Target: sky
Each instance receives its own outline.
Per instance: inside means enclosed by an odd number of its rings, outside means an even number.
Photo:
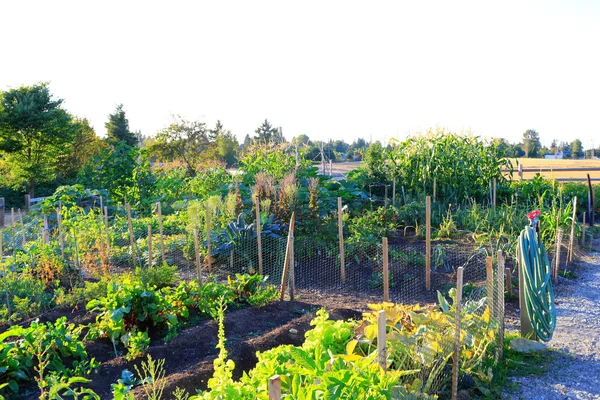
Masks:
[[[527,129],[536,129],[547,146],[553,139],[570,142],[578,137],[586,148],[600,146],[600,1],[356,1],[106,1],[26,1],[0,0],[0,24],[3,38],[0,54],[0,91],[47,81],[55,97],[64,99],[64,107],[75,116],[88,118],[100,137],[106,134],[104,124],[117,104],[123,103],[132,129],[150,137],[171,122],[173,114],[212,125],[219,120],[241,140],[267,119],[289,139],[301,133],[317,140],[398,139],[439,126],[455,132],[468,131],[483,137],[502,137],[517,143]]]

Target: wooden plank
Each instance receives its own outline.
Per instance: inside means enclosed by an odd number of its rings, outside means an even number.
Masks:
[[[457,284],[456,305],[455,330],[453,363],[452,378],[452,399],[457,400],[458,384],[458,377],[460,362],[460,351],[461,311],[462,302],[463,282],[463,277],[464,269],[462,266],[457,269],[457,279],[456,286]]]
[[[269,379],[268,384],[269,400],[280,400],[281,398],[281,384],[280,377],[279,375],[275,375],[270,378]]]
[[[258,261],[258,270],[260,275],[263,276],[263,265],[262,242],[262,231],[260,211],[260,200],[257,195],[255,198],[255,211],[257,239]]]
[[[341,280],[342,284],[345,283],[346,274],[345,273],[345,256],[344,249],[343,226],[343,219],[342,202],[342,198],[338,196],[338,234],[339,240],[340,262],[340,268]]]
[[[383,293],[384,291],[383,298],[384,302],[389,302],[389,268],[388,245],[388,238],[384,237],[382,242],[383,260]]]
[[[426,200],[426,252],[425,256],[426,266],[426,290],[431,290],[431,197],[427,195]]]
[[[378,313],[377,347],[378,353],[378,363],[381,368],[385,371],[387,366],[386,335],[386,314],[385,310],[379,310]]]

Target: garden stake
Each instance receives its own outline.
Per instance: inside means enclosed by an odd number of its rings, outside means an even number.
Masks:
[[[201,263],[199,250],[198,235],[198,230],[196,227],[194,230],[194,243],[195,255],[197,274],[199,282],[201,282]]]
[[[79,258],[78,246],[77,237],[74,229],[71,229],[71,231],[73,238],[75,250],[75,260],[76,268],[81,271],[81,268]]]
[[[576,210],[577,202],[577,198],[576,195],[573,199],[573,209],[572,216],[571,233],[569,246],[568,255],[568,262],[572,262],[573,260],[573,249],[575,233]]]
[[[396,179],[394,176],[393,180],[392,189],[392,206],[395,207],[396,205]]]
[[[15,207],[11,208],[11,235],[13,238],[13,248],[17,249],[16,248],[16,241],[15,222],[15,217],[14,208]]]
[[[148,268],[152,267],[153,263],[152,256],[152,226],[150,225],[148,225],[148,235],[147,239],[148,251]]]
[[[268,382],[269,400],[280,400],[281,398],[281,384],[280,377],[279,375],[275,375],[270,378]]]
[[[504,336],[504,300],[504,277],[502,272],[505,270],[505,263],[504,256],[502,250],[498,250],[497,255],[497,285],[498,285],[496,294],[497,312],[496,317],[499,324],[499,331],[497,336],[498,344],[498,359],[502,360],[503,356]]]
[[[437,184],[437,180],[434,176],[433,183],[433,199],[434,203],[436,200]]]
[[[586,214],[584,211],[583,215],[582,234],[581,241],[581,245],[583,249],[585,247],[586,237]]]
[[[497,179],[495,178],[493,178],[493,207],[496,208],[496,202],[497,184]]]
[[[505,268],[505,275],[507,292],[510,298],[512,298],[513,294],[512,281],[512,270],[509,268]]]
[[[495,301],[493,287],[493,258],[490,256],[486,256],[486,288],[488,301],[488,305],[492,316],[495,317]]]
[[[3,228],[5,224],[5,198],[1,197],[0,198],[0,228]]]
[[[104,217],[105,229],[106,239],[107,255],[109,259],[110,257],[110,241],[109,230],[108,213],[107,206],[104,206],[103,210],[104,212]]]
[[[56,208],[57,220],[58,229],[59,237],[59,241],[61,252],[62,257],[64,258],[64,249],[65,245],[64,238],[62,223],[62,219],[61,210],[60,206]]]
[[[343,227],[343,223],[342,198],[338,196],[338,234],[339,238],[340,260],[340,266],[341,280],[342,284],[345,283],[345,259],[344,248]]]
[[[286,248],[286,252],[285,256],[281,282],[280,295],[280,300],[283,302],[287,283],[287,278],[290,259],[290,252],[292,249],[293,234],[294,224],[294,211],[292,213]]]
[[[292,233],[290,244],[290,251],[289,258],[290,256],[289,267],[289,291],[290,301],[295,301],[295,267],[294,246],[295,242],[294,241],[293,231]]]
[[[208,270],[210,271],[212,270],[211,257],[211,238],[210,231],[211,233],[210,224],[210,210],[208,202],[206,205],[206,212],[205,216],[206,224],[207,248],[207,258]]]
[[[42,234],[44,244],[48,244],[48,220],[46,215],[44,215],[43,220],[44,224],[43,229],[43,236]]]
[[[558,278],[560,265],[561,249],[562,231],[561,229],[557,229],[556,235],[557,241],[556,246],[555,265],[554,274],[553,279],[554,277],[554,282],[557,283],[558,282]]]
[[[136,269],[136,259],[135,242],[135,238],[133,230],[132,223],[130,206],[127,202],[126,206],[126,210],[128,222],[129,235],[130,237],[131,255],[134,269],[135,267]]]
[[[385,310],[379,310],[378,313],[378,329],[377,339],[378,361],[379,365],[385,372],[387,367],[386,340],[386,314]]]
[[[161,203],[160,201],[156,203],[158,215],[159,229],[159,237],[161,253],[161,260],[163,264],[166,262],[165,257],[164,243],[163,232],[163,225],[162,216]]]
[[[453,361],[452,384],[452,400],[457,400],[458,383],[459,361],[460,353],[461,309],[463,286],[463,273],[464,269],[461,265],[457,270],[456,304],[455,329],[455,335],[454,352]]]
[[[25,231],[22,214],[21,210],[19,208],[18,213],[20,222],[22,233],[22,245],[23,249],[26,243],[26,238]]]
[[[30,206],[31,198],[29,194],[26,194],[24,197],[25,204],[24,206],[24,210],[26,213],[29,212]]]
[[[256,225],[257,236],[258,258],[259,274],[263,276],[263,268],[262,247],[262,235],[261,231],[262,227],[261,228],[260,206],[260,202],[257,194],[255,198]]]
[[[388,195],[388,184],[384,185],[384,192],[385,190],[384,199],[384,207],[387,208],[389,204]]]
[[[426,200],[426,252],[425,256],[426,264],[426,290],[430,291],[431,285],[431,197],[427,195]]]
[[[385,302],[389,302],[389,268],[388,245],[388,238],[384,237],[382,242],[383,258],[383,287],[384,291],[383,300]]]

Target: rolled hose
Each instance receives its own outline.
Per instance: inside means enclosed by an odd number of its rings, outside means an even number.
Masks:
[[[544,245],[537,237],[535,230],[532,227],[528,226],[521,231],[517,248],[517,257],[523,278],[524,286],[523,290],[526,309],[530,319],[532,327],[539,339],[547,342],[551,339],[556,326],[556,312],[554,304],[554,293],[551,280],[551,272],[550,265]]]

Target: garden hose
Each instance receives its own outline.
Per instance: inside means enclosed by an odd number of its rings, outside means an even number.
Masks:
[[[551,339],[556,325],[556,312],[554,304],[554,294],[551,279],[551,270],[546,251],[542,243],[533,227],[528,226],[521,231],[517,248],[517,257],[521,271],[524,285],[524,301],[526,308],[532,327],[539,339],[547,342]],[[537,214],[532,225],[537,225]]]

